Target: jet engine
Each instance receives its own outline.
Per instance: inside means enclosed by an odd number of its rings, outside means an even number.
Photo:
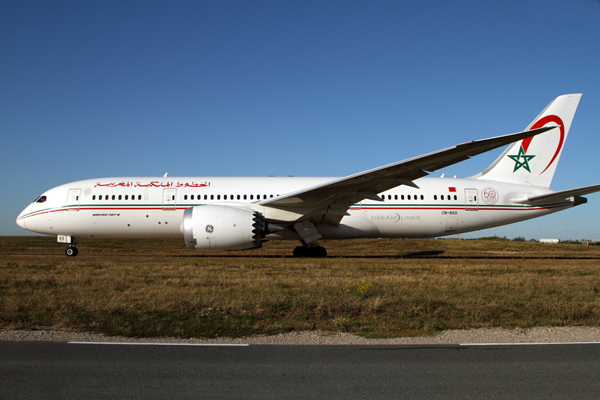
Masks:
[[[265,222],[261,213],[249,209],[220,205],[192,206],[184,211],[183,225],[184,237],[186,245],[189,249],[204,250],[240,250],[257,248],[261,247],[265,237],[269,232],[268,226],[278,228],[273,231],[281,230],[282,228],[270,225]]]

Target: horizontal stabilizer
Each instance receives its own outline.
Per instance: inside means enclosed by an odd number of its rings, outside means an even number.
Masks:
[[[594,193],[600,191],[600,185],[592,185],[578,188],[559,191],[541,195],[536,195],[526,196],[520,199],[511,199],[512,202],[523,204],[526,203],[533,203],[542,202],[557,201],[564,200],[570,197],[577,196]]]

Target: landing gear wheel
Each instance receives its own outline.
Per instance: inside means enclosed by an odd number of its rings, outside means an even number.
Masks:
[[[297,258],[303,258],[308,256],[308,248],[305,246],[299,246],[295,248],[293,252],[293,256]]]
[[[304,257],[313,258],[323,258],[327,256],[327,252],[325,248],[320,246],[314,243],[311,247],[303,246],[299,246],[294,249],[293,253],[294,257],[301,258],[306,258]]]
[[[65,255],[70,257],[74,257],[78,255],[78,250],[77,248],[73,246],[70,246],[65,249]]]
[[[327,256],[327,252],[325,248],[318,245],[311,246],[313,247],[308,248],[309,254],[310,257],[315,258],[324,258]]]

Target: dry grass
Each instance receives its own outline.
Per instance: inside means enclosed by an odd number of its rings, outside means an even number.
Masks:
[[[284,332],[292,330],[314,330],[352,332],[373,337],[426,334],[441,330],[481,327],[514,327],[582,325],[598,326],[600,314],[600,247],[553,245],[505,241],[423,240],[360,240],[323,243],[333,257],[325,259],[294,259],[288,255],[296,244],[291,242],[269,243],[263,250],[243,252],[198,253],[187,250],[181,241],[101,240],[79,242],[80,257],[68,258],[62,255],[63,246],[46,237],[2,237],[0,241],[0,326],[16,329],[48,328],[75,329],[133,336],[212,337]]]

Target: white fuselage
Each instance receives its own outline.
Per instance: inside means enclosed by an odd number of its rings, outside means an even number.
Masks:
[[[190,207],[210,204],[246,208],[261,212],[266,220],[279,221],[286,219],[293,225],[293,214],[257,204],[262,200],[316,185],[336,179],[329,177],[152,177],[136,178],[127,177],[84,180],[59,186],[44,192],[45,201],[32,203],[18,216],[17,223],[27,230],[45,234],[78,237],[123,238],[170,238],[183,237],[183,211]],[[400,186],[379,194],[385,201],[364,200],[353,205],[338,226],[317,224],[316,228],[324,239],[391,237],[437,237],[493,227],[524,220],[559,211],[574,205],[573,199],[533,205],[522,204],[512,201],[529,195],[551,193],[551,190],[511,183],[473,179],[458,179],[425,177],[414,181],[419,188]],[[285,229],[276,233],[268,235],[266,239],[300,239],[293,230]]]

